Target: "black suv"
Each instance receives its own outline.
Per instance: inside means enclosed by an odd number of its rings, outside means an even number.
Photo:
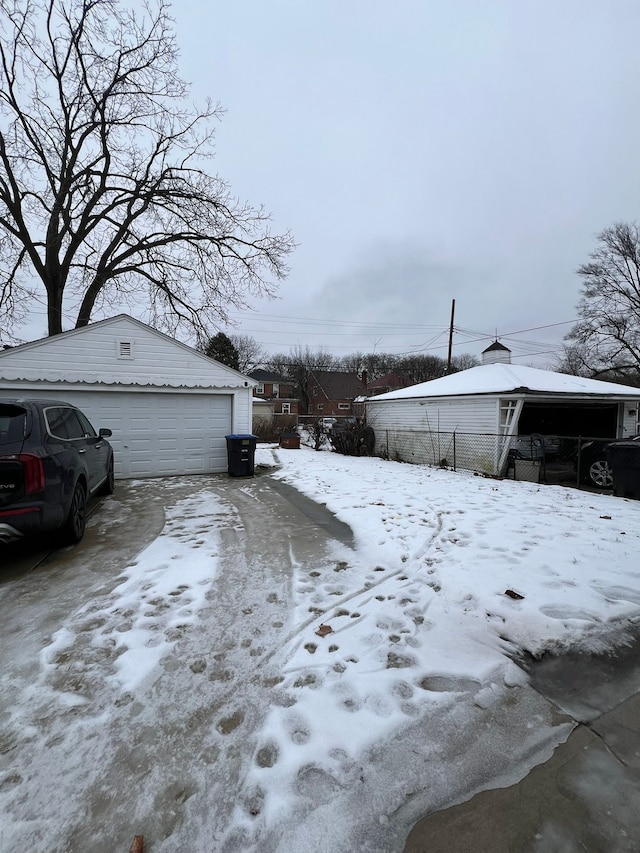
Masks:
[[[84,533],[86,501],[91,495],[110,494],[114,491],[114,465],[113,450],[106,438],[112,434],[110,429],[102,429],[97,433],[83,413],[71,404],[55,400],[0,399],[0,542],[7,542],[56,530],[61,543],[72,544],[80,541]]]

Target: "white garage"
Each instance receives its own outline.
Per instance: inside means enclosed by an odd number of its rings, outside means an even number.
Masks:
[[[82,409],[96,428],[107,427],[111,430],[116,462],[116,478],[130,478],[220,472],[227,470],[226,434],[251,432],[253,380],[217,362],[126,315],[120,316],[65,333],[0,352],[0,397],[46,397],[68,401]]]

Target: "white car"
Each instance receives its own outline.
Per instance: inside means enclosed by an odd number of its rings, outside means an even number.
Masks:
[[[332,417],[324,417],[320,419],[320,424],[323,432],[330,432],[337,421],[337,419]]]

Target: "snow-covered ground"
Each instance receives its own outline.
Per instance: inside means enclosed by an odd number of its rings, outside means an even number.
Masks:
[[[640,619],[640,506],[637,502],[565,488],[489,479],[466,472],[454,472],[375,459],[353,458],[303,449],[299,452],[259,449],[257,462],[282,467],[273,474],[327,507],[355,531],[355,552],[337,549],[333,571],[301,574],[296,578],[295,636],[281,654],[285,684],[298,694],[294,709],[273,708],[263,728],[261,750],[279,760],[251,771],[251,782],[263,792],[262,819],[268,827],[286,819],[290,806],[291,781],[309,768],[333,781],[336,791],[352,784],[361,768],[357,758],[405,727],[410,720],[437,715],[464,693],[472,693],[474,706],[489,708],[503,698],[504,689],[527,681],[512,658],[571,650],[600,651],[622,643],[633,633]],[[388,787],[379,805],[380,821],[399,807],[406,791],[402,784]]]
[[[5,757],[0,783],[2,849],[90,851],[104,849],[101,832],[154,819],[162,830],[152,850],[277,851],[402,850],[402,834],[424,811],[443,807],[489,784],[512,784],[568,735],[571,725],[555,719],[514,661],[524,653],[601,650],[624,642],[640,621],[640,504],[614,497],[372,459],[259,446],[255,463],[331,510],[354,531],[355,546],[315,544],[310,524],[306,551],[290,547],[293,577],[269,564],[282,537],[277,533],[247,577],[238,500],[259,511],[263,477],[238,483],[232,499],[223,479],[194,493],[189,482],[166,481],[166,523],[161,535],[111,581],[105,576],[84,601],[80,586],[49,602],[49,624],[10,622],[11,657],[2,675],[1,731]],[[1,588],[5,601],[37,614],[38,598],[26,581]],[[95,525],[122,524],[126,506],[115,495],[91,521]],[[81,571],[77,584],[97,583]]]
[[[314,604],[334,630],[342,632],[342,654],[358,654],[361,639],[380,619],[403,624],[376,630],[428,635],[427,650],[409,653],[423,666],[461,675],[470,662],[477,674],[484,670],[484,654],[525,651],[537,656],[543,652],[576,649],[596,651],[620,641],[626,620],[640,619],[640,503],[570,488],[494,480],[463,471],[457,472],[367,458],[354,458],[302,449],[299,454],[278,450],[258,449],[257,464],[282,466],[274,474],[332,511],[355,532],[357,562],[367,575],[358,579],[367,590],[357,594],[358,581],[342,574],[327,586],[309,581],[297,587],[301,609]],[[337,616],[332,597],[338,588],[346,595],[351,594],[349,622]],[[451,619],[468,640],[451,656]],[[408,651],[405,637],[391,646]],[[476,652],[473,638],[491,652]],[[334,645],[330,636],[318,649]],[[449,651],[443,656],[440,640]]]

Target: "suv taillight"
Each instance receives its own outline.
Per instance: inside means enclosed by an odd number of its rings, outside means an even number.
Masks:
[[[42,459],[38,455],[27,453],[17,454],[17,460],[22,463],[24,475],[24,495],[28,495],[43,491],[45,486],[44,468]]]

